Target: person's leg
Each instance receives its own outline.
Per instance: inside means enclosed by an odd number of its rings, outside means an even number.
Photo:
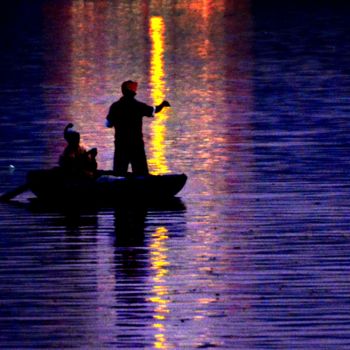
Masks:
[[[125,148],[119,145],[115,145],[114,160],[113,167],[113,171],[119,176],[126,176],[129,162],[129,154]]]
[[[145,150],[143,144],[136,147],[133,149],[131,161],[132,169],[133,174],[137,175],[141,175],[144,176],[149,175],[149,173],[146,155]]]

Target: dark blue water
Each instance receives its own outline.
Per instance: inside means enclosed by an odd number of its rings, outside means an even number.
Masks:
[[[242,0],[236,1],[77,1],[16,1],[0,6],[0,124],[0,192],[5,192],[23,183],[28,170],[55,166],[64,146],[63,127],[73,121],[87,146],[99,148],[98,162],[101,169],[111,169],[113,154],[113,131],[104,127],[104,119],[111,103],[118,98],[120,82],[129,79],[139,80],[139,99],[156,104],[166,97],[173,107],[143,124],[150,169],[154,174],[185,172],[190,179],[173,206],[157,208],[130,206],[113,209],[56,209],[28,204],[31,192],[19,196],[14,204],[0,203],[0,347],[4,349],[64,348],[85,349],[305,349],[346,349],[350,347],[349,221],[350,193],[349,169],[350,101],[348,7],[340,2],[295,2],[288,4]]]

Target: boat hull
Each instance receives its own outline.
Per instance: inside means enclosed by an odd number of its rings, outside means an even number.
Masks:
[[[69,178],[63,175],[59,169],[52,169],[48,170],[38,170],[29,172],[27,178],[29,189],[41,200],[53,202],[77,203],[75,202],[86,203],[111,204],[123,201],[156,201],[169,199],[177,195],[183,188],[187,180],[187,176],[183,174],[151,175],[147,176],[131,176],[121,177],[113,176],[111,171],[101,171],[100,175],[97,179],[81,178]]]

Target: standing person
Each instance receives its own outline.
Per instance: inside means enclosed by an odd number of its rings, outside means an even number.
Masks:
[[[163,101],[160,105],[153,107],[146,104],[135,99],[137,91],[138,83],[129,80],[122,83],[121,87],[122,97],[111,105],[107,116],[106,126],[115,128],[115,148],[113,170],[118,176],[126,176],[129,163],[131,164],[132,172],[137,175],[147,175],[149,174],[142,132],[142,117],[153,117],[154,113],[158,113],[165,107],[170,107],[169,102]]]

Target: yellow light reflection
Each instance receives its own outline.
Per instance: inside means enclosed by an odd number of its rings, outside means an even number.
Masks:
[[[169,302],[167,297],[169,294],[168,288],[164,284],[164,277],[168,274],[167,266],[169,266],[169,262],[167,260],[167,249],[165,245],[168,238],[166,227],[158,227],[152,236],[152,244],[150,245],[151,255],[151,266],[155,273],[153,280],[154,284],[152,290],[153,296],[147,299],[155,305],[153,317],[155,321],[153,324],[153,328],[157,330],[155,337],[154,347],[158,349],[169,349],[166,338],[165,333],[166,328],[164,323],[170,311],[168,307]]]
[[[155,105],[160,103],[165,97],[165,83],[164,60],[164,41],[165,25],[162,17],[150,17],[150,24],[149,33],[152,45],[151,54],[150,79],[152,90],[152,98]],[[152,130],[151,149],[152,155],[149,161],[152,173],[159,174],[168,172],[168,169],[165,154],[165,149],[166,121],[168,118],[167,110],[166,109],[159,113],[156,117],[152,124]]]

